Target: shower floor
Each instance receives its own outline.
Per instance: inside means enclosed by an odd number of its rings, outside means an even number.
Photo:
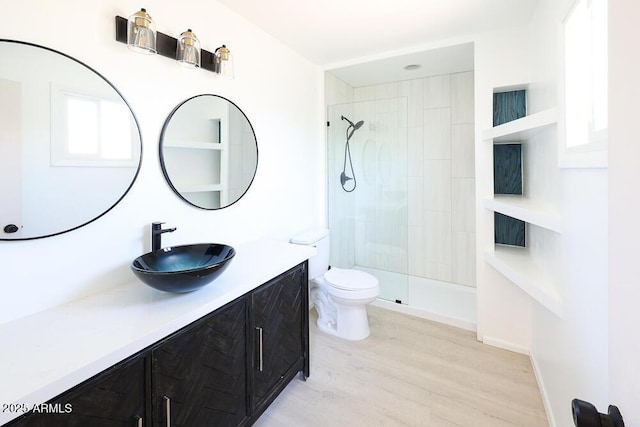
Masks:
[[[380,296],[372,305],[451,325],[472,331],[476,331],[476,288],[426,278],[379,270],[355,265],[354,269],[367,272],[375,276],[380,282]],[[394,302],[400,298],[401,303]],[[394,295],[402,295],[405,297],[398,297]]]

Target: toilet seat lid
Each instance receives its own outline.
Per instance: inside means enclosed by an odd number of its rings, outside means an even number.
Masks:
[[[371,275],[365,272],[351,269],[346,269],[332,268],[325,273],[324,277],[327,282],[338,289],[349,290],[358,290],[374,288],[378,286],[378,279]]]

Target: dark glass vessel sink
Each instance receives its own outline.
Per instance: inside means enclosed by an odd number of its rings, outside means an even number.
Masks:
[[[184,293],[196,290],[210,283],[223,272],[235,255],[234,247],[222,244],[193,244],[178,246],[168,247],[147,253],[135,259],[131,265],[131,269],[142,282],[158,290],[175,293]]]

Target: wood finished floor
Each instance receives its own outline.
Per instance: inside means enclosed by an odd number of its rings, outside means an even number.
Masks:
[[[549,426],[530,361],[526,356],[484,345],[476,340],[475,333],[403,314],[368,306],[371,336],[364,341],[350,342],[320,333],[315,326],[316,313],[312,309],[310,331],[311,375],[306,382],[295,378],[255,424],[260,427],[368,426],[462,426],[467,427],[496,426]]]

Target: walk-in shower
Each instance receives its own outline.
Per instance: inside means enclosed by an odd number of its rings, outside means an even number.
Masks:
[[[335,267],[360,269],[376,276],[380,283],[380,305],[435,319],[441,319],[459,326],[473,328],[475,323],[475,191],[473,102],[473,71],[398,83],[397,88],[404,87],[402,96],[382,98],[379,94],[388,92],[392,84],[354,89],[354,98],[362,101],[328,105],[328,211],[331,237],[330,262]]]
[[[329,118],[329,227],[331,231],[331,265],[344,268],[372,268],[399,273],[403,279],[408,274],[407,195],[408,188],[407,169],[406,98],[393,99],[331,106]],[[391,286],[381,285],[381,298],[406,303],[408,299],[406,282]],[[358,117],[355,123],[349,119]]]
[[[345,120],[350,124],[346,129],[345,134],[346,142],[345,140],[344,156],[343,169],[340,175],[340,180],[342,188],[345,192],[350,192],[354,191],[357,185],[357,181],[353,167],[353,162],[350,149],[349,142],[356,130],[360,129],[365,122],[361,120],[355,124],[347,118],[341,115],[341,120]],[[349,166],[351,176],[347,176],[347,161]],[[348,181],[353,181],[351,184],[347,185]]]

